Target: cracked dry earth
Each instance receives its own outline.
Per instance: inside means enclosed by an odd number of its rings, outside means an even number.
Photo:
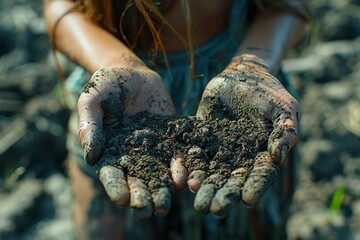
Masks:
[[[269,134],[254,118],[249,111],[244,110],[240,117],[235,120],[224,118],[209,119],[205,120],[199,119],[194,116],[181,117],[156,115],[148,112],[142,112],[130,117],[125,117],[118,128],[106,128],[106,153],[116,157],[118,161],[112,164],[116,167],[122,169],[128,177],[133,177],[141,179],[151,192],[161,187],[166,187],[171,191],[173,187],[169,175],[170,160],[175,156],[180,156],[184,158],[184,164],[189,174],[197,169],[205,172],[207,177],[217,172],[217,177],[205,179],[204,183],[213,183],[216,189],[221,188],[233,171],[237,169],[248,174],[254,165],[254,158],[258,152],[265,151]]]

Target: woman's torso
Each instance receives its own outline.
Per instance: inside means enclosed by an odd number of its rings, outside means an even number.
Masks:
[[[189,11],[191,18],[191,37],[194,47],[198,46],[207,41],[227,28],[229,21],[229,17],[231,8],[232,0],[194,0],[192,1],[188,1],[189,5]],[[172,0],[174,1],[169,1],[168,6],[166,6],[163,14],[171,26],[185,39],[187,39],[187,28],[188,24],[185,15],[186,14],[181,0]],[[172,30],[165,26],[160,32],[164,42],[165,48],[168,52],[187,50]]]

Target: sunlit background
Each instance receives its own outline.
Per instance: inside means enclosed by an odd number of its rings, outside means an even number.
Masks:
[[[292,80],[298,93],[302,109],[301,132],[297,149],[300,156],[298,186],[291,209],[287,228],[289,239],[360,239],[360,62],[360,0],[311,0],[310,5],[313,18],[298,46],[290,52],[283,64],[284,69]],[[62,93],[55,66],[42,15],[42,0],[0,0],[0,239],[74,239],[70,210],[71,192],[67,177],[65,160],[67,151],[65,146],[66,128],[69,114],[64,106]],[[71,70],[73,64],[61,58],[65,74]]]

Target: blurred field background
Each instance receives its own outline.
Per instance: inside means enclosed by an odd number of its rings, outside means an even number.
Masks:
[[[360,239],[360,30],[360,0],[311,0],[310,5],[313,18],[298,46],[290,52],[283,64],[284,69],[292,80],[298,93],[302,109],[301,132],[297,150],[301,157],[298,188],[295,194],[287,227],[289,239]],[[65,144],[66,128],[69,114],[64,106],[60,87],[42,15],[42,0],[0,0],[0,239],[74,239],[70,210],[71,192],[65,166],[66,150]],[[61,60],[66,74],[70,72],[73,66],[69,61]]]

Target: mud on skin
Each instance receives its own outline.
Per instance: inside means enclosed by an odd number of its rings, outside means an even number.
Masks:
[[[205,202],[204,209],[197,209],[206,213],[209,209],[207,202],[211,200],[216,191],[224,186],[226,192],[226,187],[235,185],[227,180],[232,176],[239,174],[245,179],[252,169],[258,152],[265,151],[269,134],[261,125],[255,123],[249,115],[249,111],[244,110],[242,117],[235,120],[231,120],[226,118],[201,120],[193,116],[181,117],[167,117],[146,112],[142,112],[130,117],[125,117],[118,128],[105,128],[106,137],[105,154],[113,156],[114,161],[108,164],[122,170],[127,178],[138,178],[148,189],[151,195],[166,187],[170,192],[174,190],[169,175],[170,160],[176,154],[182,154],[185,159],[185,166],[190,176],[192,172],[203,172],[205,180],[202,185],[207,185],[211,186],[212,195],[199,193],[197,197],[197,202]],[[157,202],[168,202],[168,199],[157,199]],[[144,202],[151,201],[148,196],[144,196]],[[170,197],[163,193],[163,198]],[[143,205],[141,202],[136,204]]]

